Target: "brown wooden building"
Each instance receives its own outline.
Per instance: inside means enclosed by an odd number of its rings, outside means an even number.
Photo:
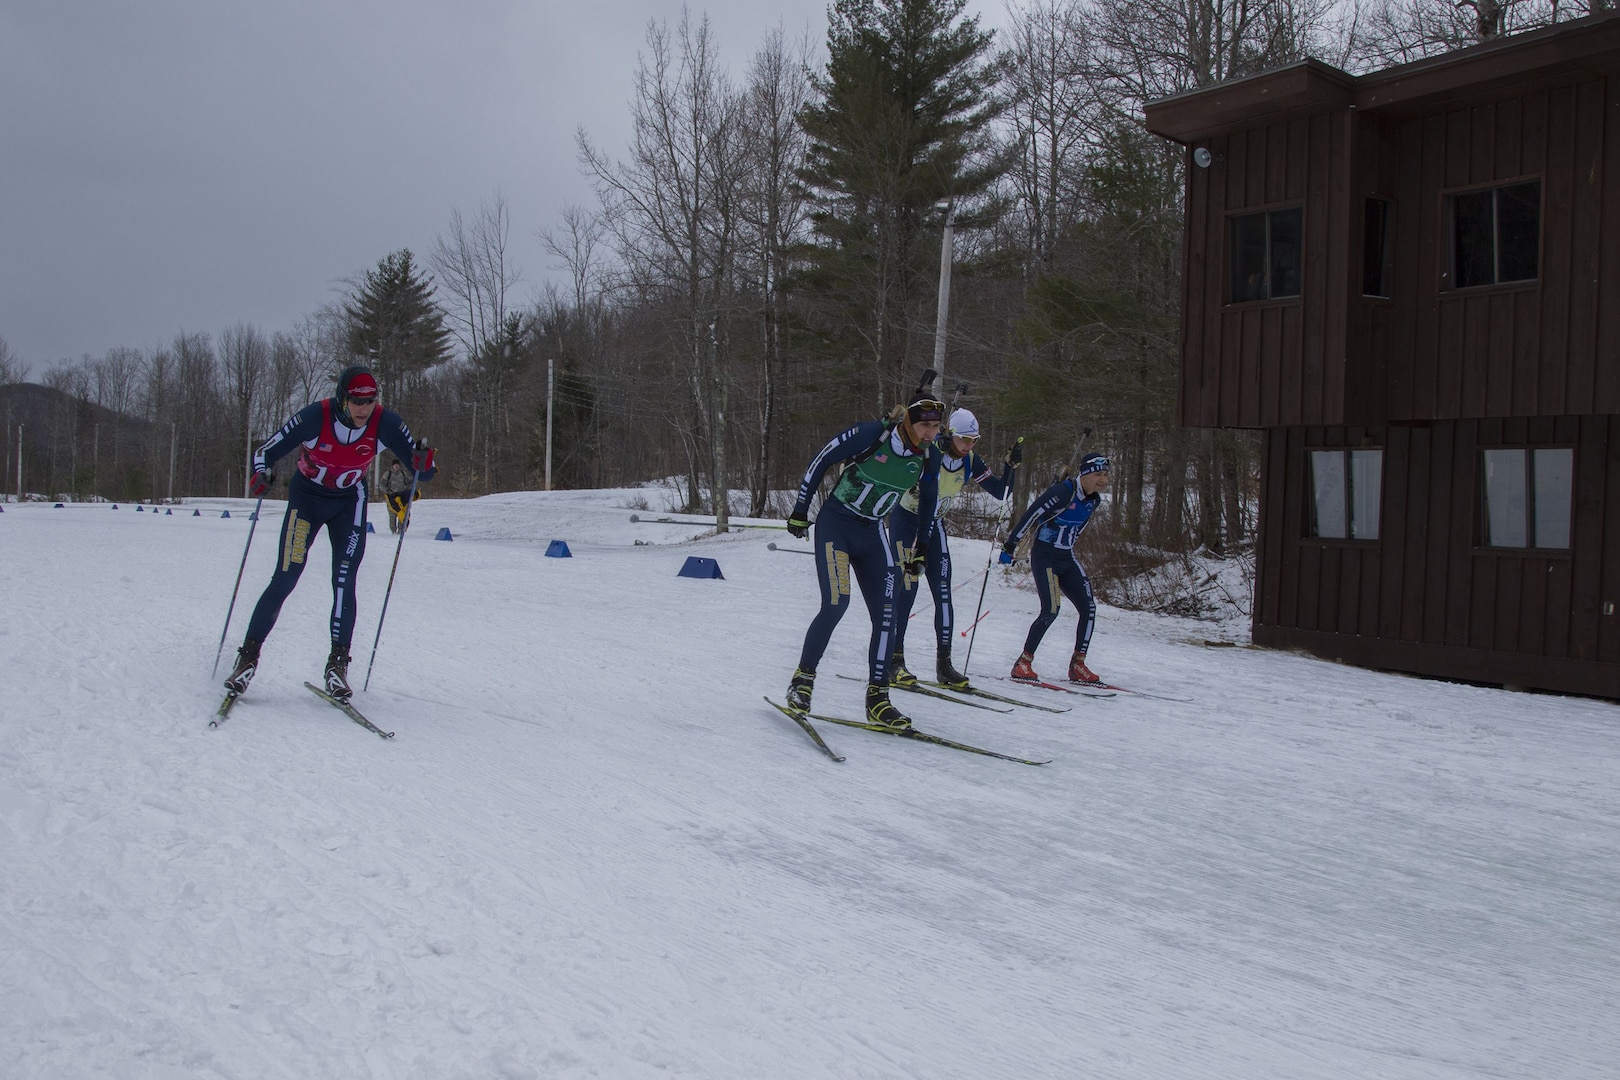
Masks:
[[[1157,101],[1145,110],[1148,129],[1188,147],[1181,406],[1185,425],[1263,429],[1264,452],[1254,641],[1382,668],[1620,698],[1620,197],[1620,15],[1600,15],[1359,77],[1313,61]]]

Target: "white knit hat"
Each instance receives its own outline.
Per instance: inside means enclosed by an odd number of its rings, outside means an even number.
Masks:
[[[947,427],[948,434],[964,436],[966,438],[977,438],[980,433],[979,424],[975,415],[970,410],[963,408],[958,408],[951,413]]]

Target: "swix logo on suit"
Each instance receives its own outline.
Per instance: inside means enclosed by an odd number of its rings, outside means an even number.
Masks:
[[[296,467],[304,477],[326,488],[340,490],[351,488],[359,482],[376,454],[378,426],[382,415],[382,409],[373,410],[364,429],[354,432],[353,442],[345,443],[338,433],[331,399],[322,400],[322,429],[319,437],[305,442]],[[345,425],[344,432],[354,431]]]

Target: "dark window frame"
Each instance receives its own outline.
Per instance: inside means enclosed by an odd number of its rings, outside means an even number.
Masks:
[[[1376,545],[1382,540],[1382,502],[1384,494],[1383,474],[1386,461],[1386,447],[1379,445],[1362,446],[1309,446],[1305,448],[1306,482],[1307,497],[1305,505],[1304,539],[1309,542],[1338,545]],[[1343,504],[1340,509],[1344,526],[1344,536],[1320,534],[1318,488],[1314,455],[1319,453],[1339,455]],[[1357,535],[1366,530],[1357,528],[1354,454],[1371,452],[1379,454],[1377,499],[1372,503],[1372,535]]]
[[[1505,180],[1442,191],[1442,220],[1445,232],[1445,253],[1443,287],[1448,290],[1503,288],[1521,288],[1539,284],[1544,263],[1545,210],[1546,184],[1542,175],[1531,175]],[[1534,185],[1536,189],[1533,252],[1533,272],[1525,276],[1504,276],[1504,253],[1502,192]],[[1464,254],[1458,250],[1461,240],[1458,225],[1459,209],[1466,209],[1467,203],[1485,195],[1490,195],[1489,280],[1484,279],[1482,269],[1459,266]],[[1527,254],[1521,250],[1514,258],[1522,262]]]
[[[1576,445],[1572,442],[1541,444],[1511,443],[1481,445],[1477,447],[1476,462],[1478,473],[1475,532],[1475,553],[1489,555],[1534,555],[1538,557],[1573,557],[1575,535],[1575,492],[1578,463]],[[1517,451],[1525,455],[1523,509],[1524,516],[1523,527],[1527,543],[1523,545],[1496,544],[1490,543],[1490,504],[1485,455],[1489,452]],[[1537,518],[1537,484],[1534,454],[1539,451],[1566,451],[1570,454],[1569,487],[1567,492],[1568,518],[1565,524],[1566,545],[1561,546],[1546,546],[1535,543],[1540,539]]]
[[[1377,195],[1368,195],[1364,201],[1362,248],[1362,297],[1366,299],[1393,300],[1394,271],[1393,248],[1393,221],[1396,207],[1392,199]],[[1374,223],[1373,214],[1376,207],[1379,218]],[[1375,226],[1377,230],[1376,244],[1373,234]]]
[[[1300,302],[1303,296],[1306,243],[1304,202],[1296,200],[1281,204],[1247,208],[1227,213],[1224,238],[1226,247],[1224,267],[1226,305],[1280,302]],[[1297,242],[1293,250],[1295,289],[1290,292],[1273,292],[1274,280],[1280,271],[1273,263],[1278,240],[1274,237],[1276,215],[1297,214]],[[1240,272],[1238,264],[1241,257],[1240,229],[1243,222],[1252,222],[1258,219],[1264,220],[1264,234],[1260,246],[1262,259],[1258,268],[1260,295],[1241,295],[1249,291],[1238,286],[1251,267]],[[1285,266],[1280,272],[1288,272]]]

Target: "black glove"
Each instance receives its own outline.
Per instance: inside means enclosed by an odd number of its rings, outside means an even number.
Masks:
[[[274,476],[264,469],[255,469],[249,483],[249,496],[257,498],[262,497],[267,493],[274,480]]]
[[[787,519],[786,526],[789,533],[796,538],[805,539],[808,535],[812,523],[807,518],[808,511],[796,511]]]
[[[921,542],[907,551],[902,560],[902,568],[909,582],[914,582],[921,578],[925,573],[928,550],[927,542]]]
[[[1016,466],[1022,462],[1022,438],[1019,438],[1005,454],[1004,459],[1005,464],[1012,466]]]
[[[1016,555],[1016,543],[1010,540],[1001,544],[1001,553],[999,559],[999,563],[1003,565],[1010,565],[1015,561]]]

